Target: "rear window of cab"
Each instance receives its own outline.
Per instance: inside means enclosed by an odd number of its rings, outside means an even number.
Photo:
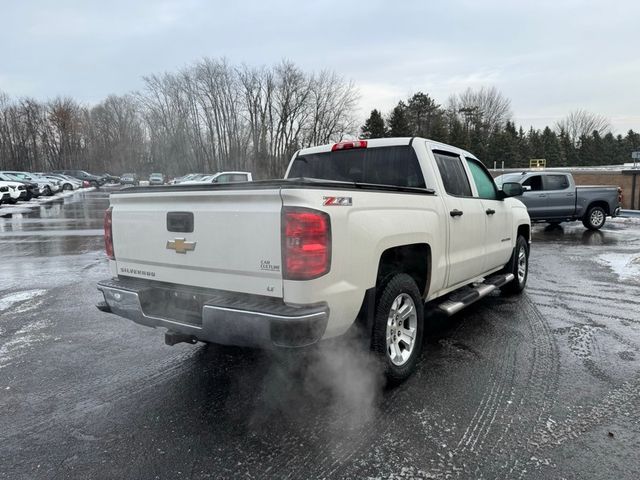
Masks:
[[[295,158],[287,178],[310,178],[337,181],[352,182],[405,187],[425,188],[425,181],[415,151],[411,145],[393,146],[352,149],[301,155]]]

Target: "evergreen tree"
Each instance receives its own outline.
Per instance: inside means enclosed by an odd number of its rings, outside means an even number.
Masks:
[[[531,159],[546,158],[548,166],[613,165],[631,161],[631,152],[640,150],[640,134],[630,129],[625,136],[594,131],[573,139],[562,126],[554,130],[550,126],[538,131],[532,127],[527,131],[510,121],[500,122],[489,129],[478,106],[471,104],[450,103],[448,109],[444,109],[427,94],[418,91],[405,101],[400,101],[387,118],[386,125],[380,110],[373,110],[362,128],[361,138],[373,138],[385,136],[420,136],[448,143],[472,152],[485,162],[488,167],[501,166],[503,161],[505,168],[528,168]]]
[[[361,133],[360,137],[364,139],[375,138],[381,138],[385,137],[387,133],[386,130],[385,122],[379,110],[373,109],[369,117],[361,128]]]
[[[443,141],[446,139],[446,126],[444,118],[444,110],[427,94],[419,92],[410,97],[407,103],[406,114],[409,127],[412,135]]]
[[[542,158],[546,158],[546,165],[549,167],[555,167],[561,165],[561,150],[559,141],[554,131],[553,131],[547,126],[543,131],[540,138],[542,143],[543,154]]]
[[[458,116],[451,112],[447,112],[447,125],[448,133],[446,142],[464,149],[470,150],[469,140],[468,136],[461,121],[459,120]]]
[[[400,101],[396,107],[393,110],[387,122],[389,127],[388,132],[388,136],[393,137],[405,137],[412,136],[412,134],[407,117],[406,109],[407,109],[405,102]]]

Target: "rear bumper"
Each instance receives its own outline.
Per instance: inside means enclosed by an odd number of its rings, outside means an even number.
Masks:
[[[104,295],[104,302],[98,305],[99,309],[131,320],[142,325],[165,328],[170,331],[189,336],[201,341],[229,345],[269,348],[274,346],[283,347],[303,347],[316,343],[323,337],[329,316],[329,310],[326,304],[291,306],[284,304],[282,300],[252,295],[187,287],[157,282],[122,277],[98,282],[98,288]],[[189,307],[182,308],[186,301]]]

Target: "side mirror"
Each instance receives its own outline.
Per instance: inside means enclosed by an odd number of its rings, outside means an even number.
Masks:
[[[503,198],[511,197],[520,196],[522,195],[524,191],[523,187],[520,183],[514,182],[505,182],[502,186]]]

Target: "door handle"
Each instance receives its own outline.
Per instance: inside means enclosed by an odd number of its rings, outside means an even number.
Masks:
[[[451,211],[450,212],[450,216],[453,217],[462,216],[463,214],[463,212],[459,210],[455,209]]]
[[[546,194],[538,194],[538,197],[546,197]]]
[[[566,196],[571,197],[575,196],[574,195],[573,193],[567,193]]]
[[[496,213],[495,210],[491,209],[487,209],[486,212],[487,215],[492,215]]]

